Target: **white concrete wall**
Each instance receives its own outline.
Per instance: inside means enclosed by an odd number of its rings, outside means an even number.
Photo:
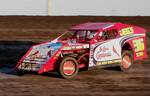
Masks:
[[[150,16],[150,0],[51,0],[51,5],[50,9],[51,15],[96,15],[113,16],[138,16],[136,15],[145,16]]]
[[[0,0],[0,15],[45,15],[49,14],[47,12],[47,0]]]
[[[49,0],[50,1],[50,5],[49,7],[47,6],[48,0],[4,0],[0,0],[0,15],[48,15],[48,8],[49,10],[49,14],[54,16],[57,15],[93,15],[112,16],[138,16],[136,15],[145,16],[150,16],[150,0]]]

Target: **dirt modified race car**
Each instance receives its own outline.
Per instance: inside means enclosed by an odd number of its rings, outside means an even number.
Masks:
[[[47,72],[57,71],[63,78],[72,78],[77,75],[79,69],[87,70],[87,69],[99,66],[120,66],[121,70],[126,72],[130,70],[131,69],[133,65],[133,61],[138,60],[145,58],[147,58],[146,41],[146,30],[142,28],[137,26],[119,23],[86,23],[75,26],[71,28],[66,32],[57,38],[52,41],[36,45],[30,48],[28,52],[24,55],[20,61],[16,66],[17,70],[22,71],[26,70],[31,71],[36,71],[40,74]]]

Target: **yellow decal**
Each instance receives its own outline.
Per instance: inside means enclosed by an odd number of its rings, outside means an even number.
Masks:
[[[108,65],[109,64],[115,63],[112,61],[108,61]]]
[[[127,28],[122,29],[118,32],[120,32],[120,36],[124,36],[127,35],[135,33],[134,32],[134,31],[133,27],[129,27]]]
[[[137,55],[135,56],[140,57],[144,55],[144,52],[139,52],[135,54]]]
[[[102,62],[102,64],[107,64],[107,62]]]
[[[103,65],[116,63],[121,62],[121,60],[119,59],[117,60],[113,60],[100,62],[97,62],[96,65]]]
[[[144,42],[143,38],[138,38],[140,39],[136,39],[132,41],[135,48],[135,52],[143,51],[145,48],[144,49],[145,45],[144,47]]]

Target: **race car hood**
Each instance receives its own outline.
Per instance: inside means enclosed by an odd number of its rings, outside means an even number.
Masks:
[[[44,57],[48,58],[52,56],[58,49],[62,47],[62,43],[58,42],[54,43],[50,42],[46,43],[45,43],[33,46],[31,50],[27,56],[28,57],[43,57],[46,58]]]
[[[30,64],[34,64],[32,63],[40,65],[47,63],[47,61],[56,53],[54,52],[58,52],[56,51],[62,47],[62,43],[58,42],[54,43],[50,42],[46,42],[48,43],[44,43],[32,46],[29,50],[21,60],[21,62],[25,62]]]

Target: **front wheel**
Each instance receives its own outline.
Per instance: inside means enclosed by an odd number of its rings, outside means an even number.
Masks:
[[[79,70],[77,61],[73,58],[71,57],[65,57],[61,62],[59,66],[59,70],[58,71],[61,76],[66,79],[68,79],[72,78],[76,76]]]
[[[127,72],[131,70],[133,66],[133,55],[131,51],[124,51],[122,55],[122,58],[121,62],[120,67],[123,72]]]

